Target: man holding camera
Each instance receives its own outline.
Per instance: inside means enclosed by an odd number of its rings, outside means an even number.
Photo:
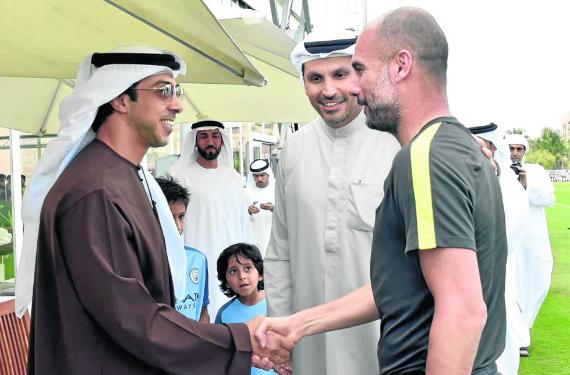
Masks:
[[[554,187],[543,167],[537,164],[530,164],[524,163],[524,157],[529,148],[528,143],[524,136],[517,134],[510,134],[506,139],[510,149],[512,163],[511,167],[518,176],[519,181],[526,191],[529,199],[529,216],[520,232],[525,238],[521,242],[521,247],[518,254],[518,295],[517,300],[530,330],[550,287],[553,262],[544,207],[549,207],[555,202]],[[530,335],[520,343],[521,348],[520,352],[521,356],[529,356]]]

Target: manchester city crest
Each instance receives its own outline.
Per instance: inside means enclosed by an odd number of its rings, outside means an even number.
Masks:
[[[200,272],[199,269],[195,268],[191,270],[189,275],[192,282],[196,284],[198,284],[200,276]]]

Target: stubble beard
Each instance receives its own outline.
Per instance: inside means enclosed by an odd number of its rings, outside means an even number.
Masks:
[[[398,136],[400,125],[400,106],[397,95],[390,79],[387,67],[385,67],[379,76],[370,101],[366,100],[361,104],[368,106],[368,113],[366,113],[366,124],[371,129],[390,133],[396,137]],[[376,93],[383,93],[385,98],[382,101]]]
[[[390,133],[396,137],[398,136],[400,125],[400,107],[397,102],[387,103],[368,103],[369,112],[366,115],[366,125],[371,129]]]

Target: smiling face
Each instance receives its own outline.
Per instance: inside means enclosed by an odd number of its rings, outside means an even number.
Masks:
[[[177,114],[183,110],[181,101],[175,96],[170,99],[165,99],[160,90],[145,90],[143,89],[159,88],[167,84],[176,82],[170,74],[165,73],[152,76],[142,80],[137,86],[137,92],[137,101],[130,101],[130,106],[128,114],[129,118],[129,122],[134,129],[139,142],[146,147],[160,147],[168,144],[168,138],[173,129],[174,122]]]
[[[351,64],[351,56],[340,56],[313,60],[305,62],[303,68],[305,91],[313,107],[328,125],[334,128],[339,128],[349,123],[357,117],[361,110],[361,106],[357,104],[356,98],[349,94],[349,88],[353,85],[355,78],[355,74]]]
[[[251,297],[260,292],[258,289],[258,283],[262,278],[251,259],[238,255],[229,257],[228,262],[228,266],[225,277],[229,287],[241,298],[239,299]]]

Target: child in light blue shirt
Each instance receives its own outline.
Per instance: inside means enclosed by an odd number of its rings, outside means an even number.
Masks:
[[[229,297],[234,297],[220,308],[214,323],[240,323],[249,321],[259,315],[266,316],[267,310],[263,280],[263,261],[259,249],[254,245],[242,243],[237,243],[225,249],[220,255],[217,261],[217,275],[222,292]],[[266,371],[252,367],[251,374],[256,375],[275,374],[274,370]]]
[[[207,258],[203,253],[196,249],[187,246],[185,247],[186,257],[186,287],[184,297],[175,301],[175,309],[187,317],[202,322],[209,322],[210,318],[207,309],[209,302],[208,285]],[[185,215],[189,200],[189,195],[188,190],[176,182],[172,177],[164,178],[158,177],[156,180],[165,195],[177,227],[182,236],[185,223]]]

